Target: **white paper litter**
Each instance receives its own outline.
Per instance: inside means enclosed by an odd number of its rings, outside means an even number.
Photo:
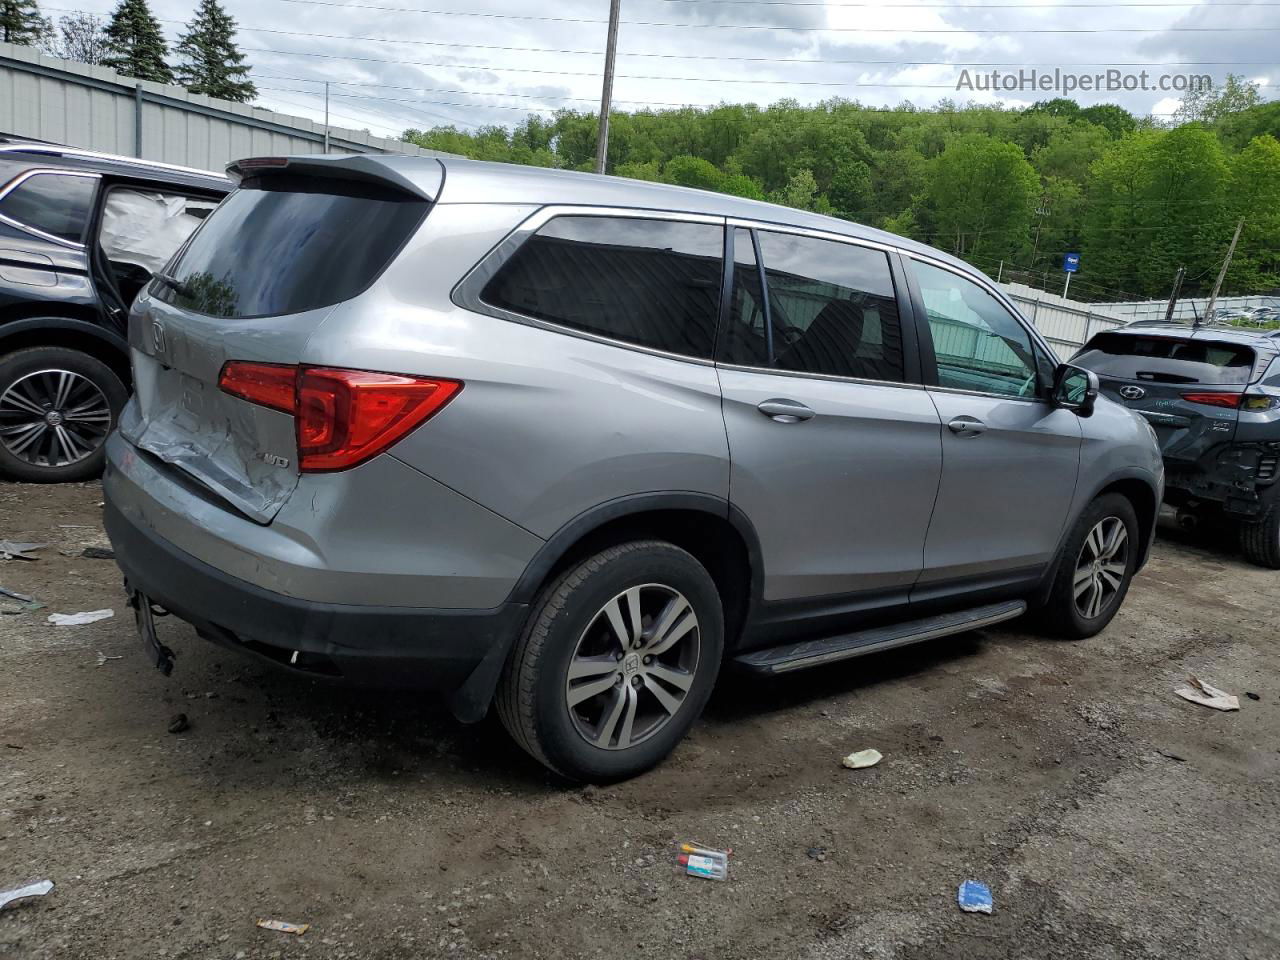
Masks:
[[[1191,702],[1222,711],[1240,710],[1240,706],[1238,698],[1207,683],[1192,675],[1189,679],[1189,685],[1177,688],[1174,692],[1179,696]]]
[[[851,769],[860,769],[870,767],[879,763],[882,758],[882,754],[873,748],[852,753],[842,759],[842,766]]]
[[[87,624],[113,617],[115,612],[111,609],[81,612],[70,614],[55,613],[48,616],[47,622],[54,625],[67,626]]]

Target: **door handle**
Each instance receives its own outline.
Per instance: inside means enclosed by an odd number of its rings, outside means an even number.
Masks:
[[[985,432],[987,428],[986,424],[976,418],[965,416],[958,416],[949,421],[947,425],[952,432],[961,437],[972,437],[977,436]]]
[[[816,414],[813,410],[805,405],[791,400],[774,398],[758,403],[757,409],[764,415],[779,423],[795,423],[811,419]]]

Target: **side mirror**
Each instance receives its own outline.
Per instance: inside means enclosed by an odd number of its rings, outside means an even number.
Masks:
[[[1086,418],[1092,415],[1101,388],[1097,375],[1093,372],[1064,362],[1055,371],[1052,400],[1057,407],[1075,412],[1079,417]]]

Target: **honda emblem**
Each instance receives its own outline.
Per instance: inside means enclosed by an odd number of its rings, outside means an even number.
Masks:
[[[164,328],[160,321],[152,320],[151,332],[154,351],[158,354],[166,352],[166,341]]]

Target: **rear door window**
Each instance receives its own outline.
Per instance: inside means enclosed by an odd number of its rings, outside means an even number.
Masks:
[[[0,213],[13,220],[64,240],[75,242],[82,242],[98,180],[97,176],[78,176],[54,173],[38,173],[22,181],[0,200]]]
[[[549,221],[521,245],[484,288],[480,298],[492,306],[568,328],[627,343],[691,357],[711,358],[722,277],[723,229],[718,225],[667,220],[620,217],[558,216]]]
[[[1229,385],[1240,385],[1250,382],[1256,358],[1254,351],[1246,346],[1221,342],[1160,337],[1145,337],[1119,333],[1106,333],[1095,336],[1077,356],[1073,362],[1106,377],[1168,383],[1195,383]]]
[[[739,227],[734,238],[734,278],[728,322],[720,354],[723,362],[813,374],[897,382],[905,381],[901,327],[888,255],[882,251],[844,242],[765,231],[757,233],[767,295],[766,306],[750,232]]]
[[[282,175],[247,179],[210,214],[175,261],[169,274],[176,283],[152,284],[157,298],[207,315],[243,318],[299,313],[347,300],[367,289],[414,232],[430,207],[427,201],[389,188],[321,178]]]

